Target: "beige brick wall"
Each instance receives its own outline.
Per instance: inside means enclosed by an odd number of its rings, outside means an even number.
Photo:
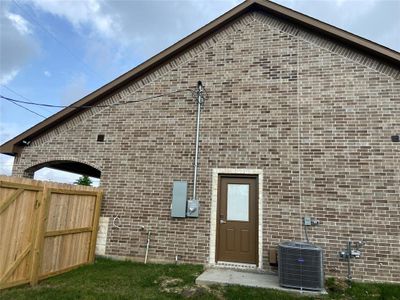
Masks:
[[[345,247],[347,239],[366,240],[362,258],[354,262],[354,279],[400,282],[400,170],[400,145],[390,141],[390,136],[400,131],[400,71],[324,38],[261,13],[249,13],[139,81],[134,82],[103,102],[110,103],[195,87],[198,80],[203,80],[208,95],[202,116],[199,179],[200,217],[196,219],[170,219],[170,209],[173,180],[191,180],[194,153],[195,105],[191,92],[182,92],[152,101],[89,110],[37,139],[17,157],[13,173],[22,176],[27,168],[43,162],[63,158],[87,163],[102,170],[101,184],[106,191],[101,214],[111,219],[118,215],[120,219],[120,228],[108,226],[106,254],[144,258],[146,233],[139,230],[141,225],[152,231],[149,259],[173,261],[178,254],[184,261],[204,263],[209,262],[212,186],[212,170],[218,168],[263,170],[263,266],[268,269],[267,250],[282,241],[304,239],[300,218],[306,214],[318,218],[322,224],[309,230],[310,240],[323,247],[326,254],[326,273],[344,277],[347,268],[338,259],[338,252]],[[105,134],[105,143],[97,143],[96,138],[99,133]]]

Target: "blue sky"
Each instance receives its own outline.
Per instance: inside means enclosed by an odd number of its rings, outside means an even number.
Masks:
[[[0,94],[11,98],[60,105],[70,104],[129,70],[217,17],[241,2],[236,0],[216,1],[197,0],[165,1],[65,0],[0,0]],[[277,0],[278,3],[376,42],[400,52],[400,0]],[[0,104],[0,143],[4,142],[41,121],[42,118],[1,99]],[[45,169],[36,174],[38,179],[52,179],[58,181],[71,182],[77,177]],[[11,174],[12,157],[0,155],[0,174]],[[56,112],[56,109],[29,106],[29,108],[47,117]]]

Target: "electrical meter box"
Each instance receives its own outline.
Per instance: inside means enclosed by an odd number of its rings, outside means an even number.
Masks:
[[[187,191],[187,181],[174,181],[173,184],[172,200],[171,207],[171,217],[181,218],[185,218],[186,217],[186,213]]]
[[[199,204],[198,200],[188,200],[187,205],[187,212],[186,216],[189,217],[198,217],[199,215]]]
[[[312,222],[311,217],[307,216],[305,216],[303,220],[304,221],[304,225],[307,226],[311,226],[312,224]]]

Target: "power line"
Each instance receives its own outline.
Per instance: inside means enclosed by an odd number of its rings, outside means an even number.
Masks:
[[[9,87],[5,85],[1,85],[0,83],[0,87],[1,86],[9,91],[22,98],[26,100],[26,101],[30,101],[34,102],[30,99],[29,99],[26,97],[20,94],[14,90]],[[50,110],[43,108],[45,111],[51,114],[54,113],[50,111]]]
[[[11,102],[15,104],[24,104],[31,105],[48,107],[61,108],[90,108],[95,107],[106,108],[133,103],[136,103],[155,99],[186,91],[192,91],[189,89],[179,89],[181,90],[176,90],[168,93],[160,94],[140,99],[134,100],[121,101],[113,104],[107,105],[80,105],[82,106],[70,105],[66,106],[62,105],[56,105],[26,101],[19,100],[7,97],[0,95],[0,98],[4,99]]]
[[[11,98],[0,95],[0,98],[7,100],[14,103],[20,103],[30,105],[38,106],[43,107],[62,108],[89,108],[94,106],[99,107],[110,107],[110,105],[89,105],[77,106],[69,105],[71,106],[58,105],[54,105],[50,104],[33,102],[29,101],[24,101]]]
[[[20,9],[26,13],[31,17],[30,19],[36,23],[39,27],[63,47],[67,52],[81,63],[88,70],[93,74],[97,76],[103,80],[107,80],[102,76],[98,74],[98,73],[91,69],[91,67],[86,64],[80,57],[76,55],[69,49],[67,45],[57,38],[54,34],[41,24],[33,14],[17,2],[17,0],[12,0]]]
[[[10,101],[11,103],[20,107],[32,113],[45,119],[48,118],[44,116],[24,106],[13,101]],[[9,100],[4,97],[2,95],[1,98],[5,98],[7,100]]]

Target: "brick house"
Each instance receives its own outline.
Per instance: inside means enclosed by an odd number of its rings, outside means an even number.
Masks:
[[[144,260],[147,231],[151,230],[149,261],[183,261],[213,265],[222,261],[241,263],[271,271],[269,252],[284,240],[305,240],[303,217],[308,216],[320,220],[320,225],[307,227],[309,240],[325,249],[325,274],[344,277],[347,265],[337,254],[346,247],[348,238],[354,241],[365,240],[361,257],[352,261],[354,279],[400,282],[400,143],[396,143],[400,129],[400,53],[271,2],[256,0],[245,2],[154,57],[77,102],[2,145],[1,152],[15,156],[13,175],[32,177],[35,171],[46,166],[100,177],[105,196],[102,207],[103,237],[100,254]],[[204,107],[201,112],[198,181],[197,192],[199,203],[198,217],[171,218],[173,181],[188,182],[187,199],[191,199],[196,128],[196,98],[192,93],[200,79],[206,91]],[[231,229],[226,226],[236,223]]]

